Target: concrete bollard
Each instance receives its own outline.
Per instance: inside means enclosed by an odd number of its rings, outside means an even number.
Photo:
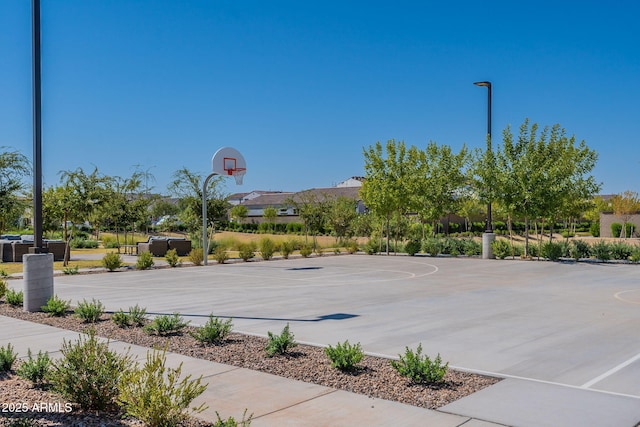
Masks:
[[[482,238],[482,259],[495,259],[491,245],[492,242],[495,241],[496,235],[493,233],[483,233]]]
[[[23,292],[23,310],[30,312],[41,311],[41,307],[54,295],[53,266],[54,259],[53,254],[25,254],[23,257],[23,275],[24,279]]]

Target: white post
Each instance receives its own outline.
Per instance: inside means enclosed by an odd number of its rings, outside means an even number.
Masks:
[[[218,174],[215,172],[209,175],[205,180],[203,185],[202,196],[202,205],[203,227],[202,235],[203,247],[203,264],[208,266],[208,245],[207,236],[208,232],[207,227],[207,189],[208,183],[211,178]]]
[[[54,256],[50,253],[44,254],[27,254],[23,255],[24,280],[23,281],[23,310],[29,312],[41,311],[41,307],[47,304],[47,302],[54,294],[53,268]]]

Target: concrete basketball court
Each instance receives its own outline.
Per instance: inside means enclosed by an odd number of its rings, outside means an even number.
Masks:
[[[288,322],[298,342],[336,345],[338,341],[360,342],[366,352],[393,357],[421,343],[426,354],[440,354],[451,366],[478,372],[494,373],[512,379],[523,379],[638,398],[640,393],[640,266],[586,263],[563,263],[393,256],[343,255],[304,259],[279,260],[159,270],[55,277],[55,291],[58,296],[76,303],[84,299],[98,298],[110,312],[139,303],[151,313],[179,313],[196,325],[205,323],[209,314],[233,318],[234,330],[263,335],[270,331],[279,333]]]

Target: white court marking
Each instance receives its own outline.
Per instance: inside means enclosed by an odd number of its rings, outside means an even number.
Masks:
[[[620,364],[597,377],[580,386],[582,388],[590,388],[590,387],[614,374],[640,359],[640,354],[638,354],[633,357],[625,361]]]

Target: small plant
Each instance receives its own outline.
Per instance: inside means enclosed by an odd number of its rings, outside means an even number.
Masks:
[[[0,347],[0,372],[10,371],[17,357],[17,353],[14,353],[13,348],[9,342],[5,348],[4,346]]]
[[[254,246],[250,243],[241,243],[239,246],[239,255],[242,260],[243,258],[243,261],[247,262],[255,256],[255,251]]]
[[[54,297],[49,298],[46,305],[41,307],[42,311],[46,312],[51,316],[57,317],[61,317],[65,316],[67,311],[70,307],[70,301],[65,301],[61,299],[56,295],[52,296]]]
[[[606,242],[601,240],[597,242],[592,246],[592,252],[596,259],[603,261],[607,261],[611,259],[611,250],[610,245]]]
[[[561,244],[552,242],[546,242],[542,247],[542,256],[552,261],[556,261],[560,259],[563,253],[563,249]]]
[[[359,246],[356,240],[348,240],[350,241],[346,242],[345,246],[349,254],[354,254],[359,251]]]
[[[208,385],[202,383],[202,376],[192,381],[190,374],[180,381],[182,363],[175,369],[166,367],[166,350],[160,351],[156,349],[147,353],[147,360],[141,368],[136,367],[124,373],[118,386],[119,392],[118,400],[122,405],[126,413],[141,420],[150,426],[155,427],[176,426],[187,417],[187,410],[192,401],[204,392]],[[199,406],[191,408],[192,413],[199,413],[207,409],[204,403]]]
[[[190,334],[197,340],[203,343],[214,344],[223,341],[229,334],[232,328],[232,320],[230,319],[223,321],[211,314],[207,323],[203,326],[196,329],[196,331]]]
[[[237,421],[232,417],[227,418],[229,419],[223,420],[220,415],[216,410],[216,415],[217,419],[213,425],[213,427],[249,427],[251,423],[252,417],[253,419],[253,414],[250,415],[249,418],[246,418],[247,409],[244,410],[243,416],[241,421]]]
[[[145,332],[152,334],[163,336],[178,334],[191,322],[185,321],[180,317],[179,313],[174,313],[171,315],[162,315],[157,317],[149,324],[144,327]]]
[[[118,394],[118,384],[122,375],[131,369],[132,363],[129,354],[121,355],[108,349],[109,342],[101,342],[96,338],[94,329],[90,329],[86,336],[80,335],[76,342],[64,341],[61,349],[62,357],[52,363],[49,375],[49,379],[54,389],[64,397],[79,404],[81,408],[102,410],[115,407]]]
[[[144,251],[138,255],[136,264],[136,268],[140,270],[146,270],[151,268],[154,264],[153,255],[148,251]]]
[[[1,269],[0,270],[0,278],[6,278],[10,275],[5,271],[7,270]]]
[[[496,239],[491,243],[491,247],[494,255],[499,259],[504,259],[512,254],[511,247],[508,241],[501,239]]]
[[[338,343],[335,348],[330,345],[325,349],[325,353],[330,360],[333,367],[343,371],[353,371],[358,363],[363,359],[363,352],[359,343],[352,345],[347,340],[343,344]]]
[[[578,260],[584,258],[589,258],[591,255],[591,248],[589,244],[581,240],[573,240],[570,247],[570,256],[577,261]]]
[[[182,263],[177,253],[177,249],[169,249],[165,255],[165,259],[169,266],[173,268],[178,266]]]
[[[105,255],[101,260],[102,266],[108,270],[108,271],[112,272],[123,266],[123,261],[121,257],[118,253],[114,252],[110,252]]]
[[[288,323],[283,329],[281,335],[276,335],[271,332],[268,332],[268,341],[267,345],[265,349],[269,357],[272,357],[277,354],[282,355],[284,354],[289,350],[297,345],[294,339],[294,335],[290,332]]]
[[[415,254],[420,252],[421,248],[421,244],[419,240],[410,240],[405,246],[404,248],[405,252],[411,256],[414,256]]]
[[[14,307],[20,306],[23,305],[24,295],[23,296],[23,291],[16,291],[12,289],[7,289],[5,297],[8,304]]]
[[[265,260],[269,260],[272,258],[275,251],[275,245],[274,241],[267,237],[263,237],[259,243],[259,249],[261,257]]]
[[[293,252],[294,248],[294,244],[291,240],[287,240],[282,242],[280,248],[280,252],[281,254],[284,259],[288,259],[290,254]]]
[[[7,291],[8,287],[6,281],[2,279],[0,279],[0,299],[4,297]]]
[[[201,248],[195,248],[190,251],[188,257],[190,261],[193,265],[198,266],[202,265],[204,260],[204,256],[203,249]]]
[[[16,372],[19,376],[36,384],[40,384],[44,382],[51,365],[51,360],[47,352],[43,353],[40,350],[34,360],[31,350],[29,348],[28,353],[28,359],[22,363]]]
[[[147,323],[146,308],[142,308],[137,305],[129,308],[129,315],[132,325],[138,326],[142,326]]]
[[[227,261],[229,257],[227,252],[225,248],[221,246],[218,246],[214,251],[214,258],[218,263],[219,264],[223,264]]]
[[[631,262],[636,263],[640,262],[640,248],[636,247],[632,252],[629,258]]]
[[[312,253],[312,249],[311,247],[307,245],[303,245],[300,249],[300,255],[305,258],[308,258]]]
[[[614,242],[610,244],[610,251],[611,257],[615,260],[628,260],[632,253],[634,249],[634,247],[628,244],[621,242]]]
[[[129,314],[124,312],[123,310],[119,310],[119,311],[113,313],[111,317],[111,320],[118,326],[122,328],[125,328],[131,326],[132,324],[131,318]]]
[[[79,273],[79,267],[77,264],[73,266],[64,267],[63,270],[63,274],[68,275],[75,275]]]
[[[98,321],[104,312],[104,308],[103,304],[99,301],[92,299],[91,303],[83,299],[83,302],[79,303],[75,310],[75,315],[81,319],[86,323],[94,323]]]
[[[422,248],[423,252],[428,253],[430,256],[435,257],[442,253],[442,248],[443,250],[442,244],[439,239],[435,238],[426,238],[422,244]]]
[[[448,363],[443,365],[439,353],[433,361],[426,355],[421,356],[422,346],[419,344],[415,353],[406,346],[405,356],[399,355],[399,361],[391,361],[392,367],[397,370],[400,375],[407,377],[414,383],[419,384],[434,384],[442,382],[448,368]]]

